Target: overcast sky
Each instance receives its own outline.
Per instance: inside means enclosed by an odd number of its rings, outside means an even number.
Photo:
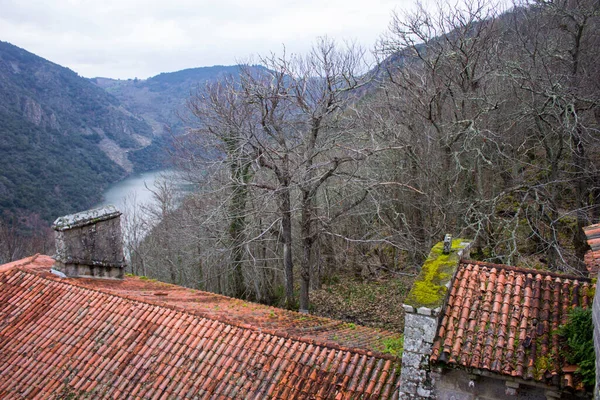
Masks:
[[[194,67],[217,65],[231,65],[252,55],[281,51],[284,43],[288,52],[302,53],[306,51],[318,36],[326,35],[338,41],[355,40],[370,50],[378,37],[387,29],[392,10],[400,11],[413,6],[413,0],[253,0],[36,0],[0,0],[0,40],[7,41],[56,63],[70,68],[85,77],[146,78],[162,72],[168,72]]]

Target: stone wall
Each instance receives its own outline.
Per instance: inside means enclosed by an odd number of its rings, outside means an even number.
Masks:
[[[600,398],[600,291],[597,287],[595,294],[593,304],[592,312],[594,328],[594,346],[596,358],[596,385],[594,391],[594,399],[599,400]]]
[[[437,330],[440,313],[446,301],[448,289],[454,276],[461,258],[467,256],[470,243],[461,239],[457,239],[452,242],[450,254],[443,254],[443,242],[439,242],[432,249],[422,268],[420,273],[405,301],[404,307],[405,311],[404,348],[402,358],[402,366],[400,392],[400,399],[433,399],[437,397],[435,388],[440,377],[440,373],[430,369],[429,360],[433,343]]]
[[[405,304],[404,348],[402,358],[402,364],[400,394],[400,399],[422,399],[435,398],[434,387],[437,375],[429,369],[429,359],[434,338],[436,333],[438,322],[437,314],[432,314],[431,310],[425,307],[418,309]]]
[[[595,224],[583,228],[590,250],[585,254],[584,261],[589,272],[589,278],[599,278],[600,264],[600,224]],[[593,302],[592,311],[594,331],[594,344],[596,364],[596,384],[594,390],[594,399],[600,400],[600,295],[597,288]]]
[[[440,372],[439,378],[436,382],[435,389],[438,400],[540,400],[557,399],[561,398],[560,394],[546,388],[520,384],[516,382],[478,375],[469,374],[465,371],[453,369],[446,369]]]

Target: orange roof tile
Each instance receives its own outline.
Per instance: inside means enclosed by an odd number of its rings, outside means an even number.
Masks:
[[[562,341],[557,332],[559,325],[564,324],[570,310],[577,306],[585,308],[591,307],[595,287],[589,279],[565,276],[543,271],[524,269],[500,265],[475,262],[463,262],[458,267],[434,342],[431,361],[469,369],[477,369],[508,376],[545,383],[560,387],[573,386],[573,378],[560,352]]]
[[[222,398],[397,398],[400,360],[382,352],[384,339],[397,338],[398,334],[351,325],[338,321],[301,314],[171,285],[132,277],[123,280],[61,279],[48,271],[54,261],[46,256],[35,256],[0,268],[0,398],[41,398],[72,395],[93,398],[180,398],[218,396]]]
[[[600,270],[600,224],[596,224],[584,228],[584,232],[587,237],[587,242],[591,249],[586,253],[584,261],[589,272],[591,276],[596,277]]]

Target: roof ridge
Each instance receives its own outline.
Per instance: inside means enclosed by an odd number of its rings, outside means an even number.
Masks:
[[[37,253],[32,256],[17,260],[4,264],[0,265],[0,273],[5,272],[11,271],[11,270],[23,267],[32,263],[40,256],[40,253]]]
[[[540,270],[507,265],[503,264],[499,264],[482,261],[462,259],[460,262],[460,265],[476,265],[493,268],[508,270],[517,272],[526,273],[538,274],[550,276],[556,278],[582,281],[587,282],[592,282],[591,278],[584,276],[579,276],[567,274],[563,274],[555,272],[544,270]]]
[[[168,303],[145,301],[141,299],[117,293],[112,293],[89,287],[79,283],[70,281],[66,282],[57,276],[43,275],[19,266],[17,266],[6,271],[8,273],[19,271],[49,281],[64,285],[68,285],[109,296],[113,296],[122,299],[152,306],[165,308],[194,317],[204,318],[216,322],[221,323],[243,329],[247,329],[255,332],[267,334],[281,338],[294,340],[308,344],[324,347],[333,350],[349,352],[382,359],[395,361],[400,359],[399,357],[384,353],[360,348],[344,346],[330,341],[320,341],[314,338],[290,334],[281,329],[274,329],[266,327],[260,327],[238,321],[225,317],[216,318],[216,317],[197,310],[193,312],[189,311]],[[288,312],[294,312],[289,310],[280,309],[270,306],[266,306]],[[234,298],[218,295],[229,299],[240,300]],[[325,318],[335,322],[336,320],[317,316],[317,318]],[[375,328],[363,327],[378,332]],[[160,282],[168,285],[177,286],[176,285]],[[190,290],[196,289],[184,288]]]

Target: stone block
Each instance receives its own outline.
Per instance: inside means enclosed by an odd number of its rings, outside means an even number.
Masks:
[[[420,326],[408,325],[405,322],[404,334],[405,340],[410,337],[413,337],[418,339],[421,340],[423,333],[423,331]]]
[[[435,320],[431,319],[434,320],[429,324],[423,326],[423,341],[432,344],[434,340],[437,329],[437,325]]]
[[[410,367],[412,367],[416,369],[419,369],[421,365],[421,361],[422,355],[418,353],[411,352],[405,351],[402,356],[402,368],[404,373],[404,370],[405,366]]]
[[[511,381],[506,381],[505,384],[505,394],[508,396],[517,396],[519,387],[519,383]]]
[[[544,393],[546,397],[547,400],[552,400],[559,399],[562,397],[560,392],[558,391],[550,390],[546,390]]]
[[[473,395],[457,391],[449,390],[441,390],[437,397],[438,397],[439,400],[471,400],[475,397]]]
[[[411,395],[415,395],[417,391],[417,383],[414,382],[409,380],[402,380],[401,383],[400,387],[400,391],[401,395],[404,394]]]
[[[403,307],[406,313],[413,313],[415,312],[415,308],[413,306],[405,304],[403,304]]]
[[[424,398],[428,398],[432,397],[432,391],[430,390],[425,389],[421,387],[418,387],[417,390],[417,395]]]
[[[408,335],[405,333],[404,341],[404,345],[403,348],[405,352],[409,352],[420,353],[422,348],[422,340],[420,340],[416,337],[412,335]]]
[[[430,308],[424,307],[420,307],[417,309],[417,313],[423,315],[430,316],[432,315],[432,311]]]

